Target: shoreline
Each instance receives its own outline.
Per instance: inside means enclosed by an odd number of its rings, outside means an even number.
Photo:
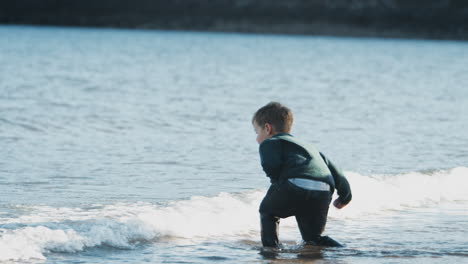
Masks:
[[[351,1],[333,0],[219,0],[215,1],[191,0],[172,1],[158,0],[135,0],[131,2],[124,0],[104,0],[100,1],[84,0],[79,1],[67,0],[60,1],[50,0],[16,0],[0,2],[0,24],[90,27],[197,31],[300,35],[314,35],[356,37],[427,39],[456,40],[468,41],[468,1],[438,1],[432,0],[422,4],[417,0],[398,1],[394,0],[377,1],[373,0],[355,0]]]
[[[251,34],[270,35],[299,36],[317,36],[332,37],[355,38],[378,38],[382,39],[423,40],[458,41],[464,42],[468,41],[468,32],[457,33],[437,32],[410,32],[399,29],[382,29],[354,27],[347,25],[329,25],[317,24],[313,25],[307,24],[281,25],[264,27],[265,26],[248,24],[238,25],[225,25],[207,28],[191,27],[163,27],[156,25],[125,26],[121,25],[107,25],[59,24],[15,23],[0,23],[1,26],[49,27],[72,28],[116,29],[117,30],[147,30],[179,32],[194,32],[217,33]]]

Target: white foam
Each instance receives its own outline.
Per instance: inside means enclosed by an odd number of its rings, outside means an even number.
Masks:
[[[37,227],[27,227],[11,231],[9,230],[3,233],[0,239],[0,246],[1,250],[0,257],[0,261],[11,260],[45,259],[43,253],[47,252],[51,249],[60,250],[71,252],[77,251],[83,249],[83,244],[78,241],[83,240],[72,230],[52,230],[42,226]]]
[[[346,210],[331,210],[330,215],[333,216],[358,217],[363,214],[379,214],[402,209],[428,207],[434,206],[443,203],[460,202],[464,202],[468,201],[468,194],[465,190],[468,180],[468,168],[464,167],[458,167],[453,169],[427,172],[413,172],[395,175],[380,175],[366,176],[350,172],[346,173],[347,178],[351,184],[353,196],[353,200],[346,208]]]
[[[81,251],[86,248],[104,245],[119,248],[133,248],[137,243],[150,241],[163,237],[178,237],[188,241],[201,238],[214,237],[233,238],[240,235],[251,236],[252,230],[258,230],[258,218],[257,207],[265,191],[254,190],[239,194],[222,193],[214,197],[195,196],[188,200],[174,201],[164,206],[145,203],[129,204],[117,204],[100,207],[98,209],[84,210],[80,208],[56,208],[45,206],[40,206],[28,208],[22,207],[21,210],[31,209],[30,214],[14,218],[2,218],[0,223],[10,229],[0,229],[0,261],[17,261],[31,259],[45,259],[44,254],[51,252],[74,252]]]
[[[132,248],[139,243],[171,238],[179,238],[187,243],[202,239],[236,240],[241,239],[259,240],[259,228],[258,207],[266,190],[252,190],[240,193],[222,193],[213,197],[195,196],[188,200],[172,201],[165,205],[159,205],[147,203],[138,203],[128,204],[124,203],[88,208],[55,208],[46,206],[20,207],[21,211],[29,210],[28,214],[15,217],[0,216],[0,257],[0,261],[22,261],[32,259],[44,259],[48,252],[76,252],[103,245],[119,248]],[[344,210],[330,210],[331,221],[337,217],[345,220],[360,217],[364,214],[384,214],[413,207],[427,207],[436,206],[441,203],[468,202],[468,194],[463,190],[468,182],[468,168],[462,167],[443,171],[434,171],[429,173],[415,172],[397,175],[377,175],[367,176],[350,172],[346,173],[353,189],[353,200]],[[296,229],[294,219],[290,218],[282,222],[282,231]],[[282,239],[289,237],[287,233],[282,232]]]

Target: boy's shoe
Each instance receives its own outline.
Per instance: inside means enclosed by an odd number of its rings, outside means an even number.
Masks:
[[[333,239],[328,236],[320,236],[318,243],[318,245],[322,246],[335,247],[343,247],[343,245]]]
[[[328,236],[320,236],[317,240],[313,241],[307,241],[306,240],[305,245],[317,246],[332,247],[343,247],[343,245],[333,239]]]
[[[280,249],[276,247],[262,247],[259,252],[264,258],[269,259],[275,259],[280,251]]]

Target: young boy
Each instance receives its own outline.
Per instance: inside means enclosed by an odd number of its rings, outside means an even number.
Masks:
[[[337,189],[339,197],[333,202],[334,206],[340,209],[349,203],[352,197],[349,184],[342,172],[321,153],[312,146],[297,139],[290,134],[293,119],[292,112],[286,107],[276,102],[271,102],[258,110],[254,115],[252,121],[257,136],[262,168],[271,181],[271,185],[260,205],[261,229],[261,239],[264,247],[279,247],[278,231],[279,219],[295,216],[302,238],[306,244],[324,246],[342,246],[337,242],[326,236],[321,236],[325,226],[329,207],[334,189]]]

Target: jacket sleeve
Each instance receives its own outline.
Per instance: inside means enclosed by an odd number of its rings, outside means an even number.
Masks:
[[[282,146],[280,140],[266,140],[260,144],[259,148],[261,163],[263,169],[266,174],[266,176],[270,178],[272,182],[278,180],[280,175],[282,164]]]
[[[328,167],[331,173],[335,182],[335,188],[337,191],[339,198],[340,202],[344,204],[348,204],[351,201],[352,197],[351,189],[349,183],[341,170],[337,167],[328,159],[326,157],[323,153],[320,153],[320,154]]]

